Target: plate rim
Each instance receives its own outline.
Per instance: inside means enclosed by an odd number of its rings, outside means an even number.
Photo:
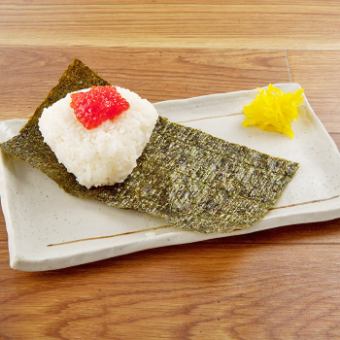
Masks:
[[[137,249],[122,250],[117,254],[103,257],[103,259],[122,255],[143,250],[171,245],[191,243],[216,238],[233,236],[246,234],[269,229],[295,224],[301,224],[331,220],[340,217],[340,196],[333,201],[338,203],[338,206],[331,205],[327,208],[316,211],[303,213],[296,211],[286,216],[275,216],[267,220],[270,226],[265,226],[258,229],[252,227],[242,230],[229,233],[219,234],[199,234],[198,238],[193,237],[191,241],[180,239],[179,236],[185,234],[192,234],[192,232],[188,232],[177,230],[167,233],[167,237],[173,240],[165,244],[154,245],[158,238],[129,241],[128,247]],[[8,191],[4,174],[4,170],[6,166],[3,153],[1,151],[0,164],[0,183],[1,201],[8,237],[8,242],[10,257],[10,264],[11,268],[27,271],[39,271],[64,268],[85,263],[97,261],[97,259],[88,261],[87,258],[95,253],[107,251],[115,249],[109,245],[98,249],[87,250],[85,253],[78,254],[76,263],[72,263],[72,259],[75,255],[70,255],[37,259],[31,259],[26,256],[22,256],[14,244],[15,236],[15,232],[9,206]],[[213,93],[194,97],[161,101],[153,104],[161,106],[170,102],[175,104],[191,101],[199,101],[208,99],[215,99],[226,95],[231,96],[248,95],[257,89],[247,89],[237,91]],[[313,109],[306,96],[304,95],[305,104],[310,112],[329,143],[340,159],[340,153],[337,146],[318,116]],[[0,121],[0,133],[5,124],[14,123],[23,123],[28,120],[24,118],[14,118]],[[301,88],[300,84],[293,82],[287,82],[285,83],[276,83],[275,86],[284,87]],[[281,219],[290,220],[294,223],[282,223]],[[54,261],[62,263],[59,266],[55,265]],[[162,236],[161,234],[156,236]]]

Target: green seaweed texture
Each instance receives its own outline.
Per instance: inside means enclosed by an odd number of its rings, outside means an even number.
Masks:
[[[25,161],[48,176],[67,192],[82,199],[95,199],[113,207],[135,210],[163,218],[178,228],[206,233],[217,232],[227,232],[248,227],[260,220],[273,207],[298,168],[299,164],[267,155],[238,144],[230,143],[212,136],[199,130],[182,126],[160,117],[157,123],[150,140],[138,162],[137,166],[124,183],[87,189],[79,184],[73,174],[68,173],[65,167],[59,163],[51,149],[44,142],[38,127],[38,121],[44,108],[64,97],[67,93],[96,85],[104,85],[109,84],[79,60],[75,60],[64,73],[56,86],[51,91],[19,134],[1,145],[2,151],[11,156]]]

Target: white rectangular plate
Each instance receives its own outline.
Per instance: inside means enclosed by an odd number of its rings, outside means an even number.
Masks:
[[[111,208],[94,201],[78,199],[64,192],[48,177],[23,162],[2,156],[0,161],[1,179],[1,198],[8,234],[11,268],[27,271],[38,271],[55,269],[72,266],[147,249],[171,245],[188,243],[215,238],[249,233],[285,225],[334,219],[340,217],[340,155],[336,146],[317,117],[306,99],[300,117],[294,125],[296,137],[292,140],[275,133],[264,132],[254,128],[245,128],[241,126],[242,118],[242,107],[255,97],[256,90],[216,94],[186,99],[160,102],[156,106],[160,114],[174,121],[199,129],[228,141],[239,143],[264,152],[298,162],[300,166],[297,174],[288,186],[276,207],[259,223],[247,229],[226,234],[204,234],[180,231],[166,226],[164,221],[141,213]],[[9,120],[0,122],[0,140],[5,141],[18,133],[26,120]],[[294,83],[276,84],[285,91],[293,91],[301,86]]]

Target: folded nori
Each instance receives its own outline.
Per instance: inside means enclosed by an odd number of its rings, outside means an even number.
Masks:
[[[65,167],[59,163],[51,149],[44,142],[38,126],[38,121],[44,108],[64,97],[67,93],[96,85],[104,85],[108,84],[79,60],[75,60],[64,73],[57,84],[18,135],[1,145],[2,151],[9,155],[25,161],[50,177],[67,192],[78,197],[95,199],[113,207],[132,209],[164,218],[175,226],[184,229],[208,233],[213,232],[226,232],[247,227],[258,221],[274,206],[284,189],[295,173],[298,167],[297,163],[269,156],[243,146],[221,140],[199,130],[182,126],[160,117],[157,123],[150,140],[138,161],[138,165],[124,183],[88,189],[80,185],[73,174],[68,173]]]

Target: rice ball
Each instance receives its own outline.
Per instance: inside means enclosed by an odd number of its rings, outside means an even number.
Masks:
[[[147,100],[142,98],[137,94],[125,88],[116,87],[117,92],[129,103],[129,108],[114,119],[105,121],[99,126],[93,129],[86,129],[78,120],[70,105],[72,100],[70,93],[44,110],[39,120],[39,128],[45,142],[52,150],[60,163],[66,167],[67,171],[75,175],[77,182],[87,188],[120,183],[124,181],[137,165],[137,161],[149,140],[158,118],[158,114],[154,106]],[[91,89],[84,89],[76,92],[85,92]]]

